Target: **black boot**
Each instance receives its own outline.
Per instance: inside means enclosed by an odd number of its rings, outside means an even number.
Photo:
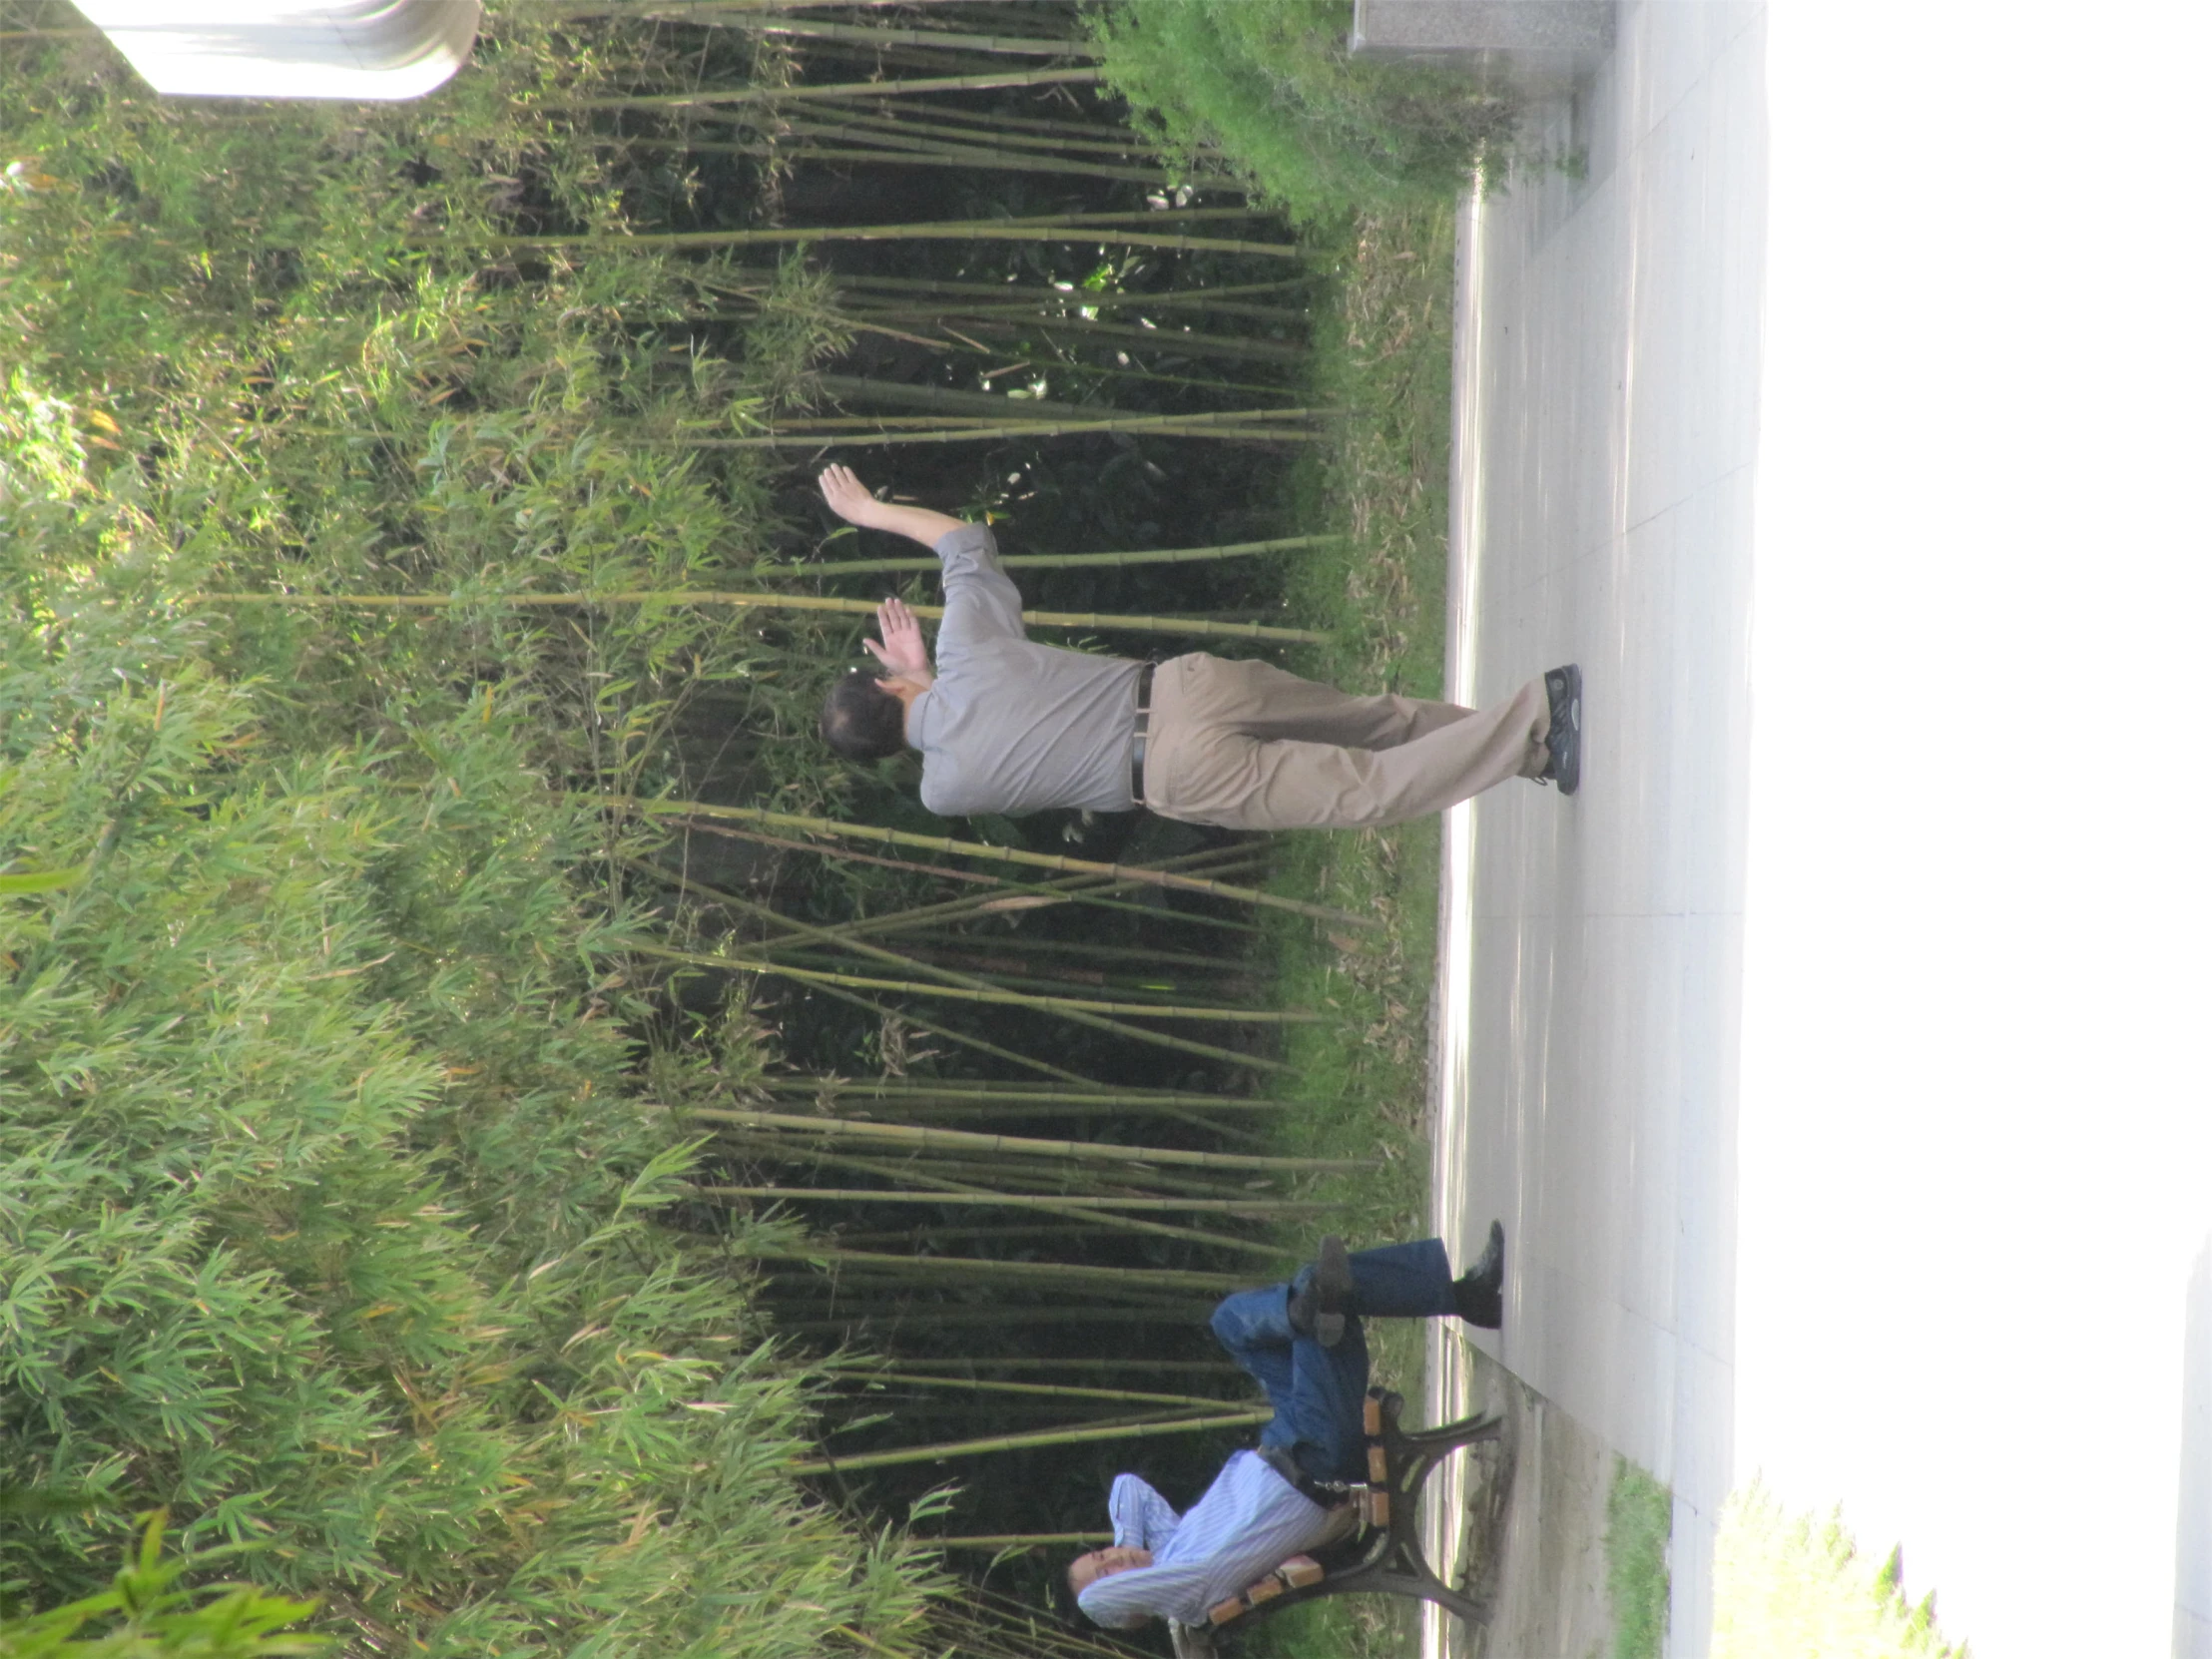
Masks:
[[[1288,1301],[1288,1319],[1294,1331],[1313,1337],[1323,1348],[1334,1348],[1342,1341],[1354,1287],[1347,1251],[1341,1238],[1333,1235],[1322,1238],[1311,1278],[1305,1290],[1294,1292]]]
[[[1456,1280],[1453,1286],[1455,1308],[1459,1316],[1477,1328],[1495,1330],[1501,1326],[1502,1309],[1504,1237],[1501,1224],[1493,1221],[1482,1256],[1475,1265]]]
[[[1545,672],[1544,679],[1551,718],[1546,743],[1548,758],[1545,769],[1537,775],[1537,782],[1554,784],[1562,796],[1573,796],[1579,788],[1579,742],[1581,731],[1582,680],[1578,665],[1570,664]]]

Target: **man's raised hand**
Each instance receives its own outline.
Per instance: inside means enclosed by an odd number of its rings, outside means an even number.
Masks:
[[[848,467],[833,463],[823,470],[818,480],[824,498],[833,511],[855,525],[901,535],[932,548],[948,533],[965,528],[962,521],[930,509],[876,500]]]
[[[841,464],[831,464],[823,470],[818,480],[822,494],[830,509],[849,522],[870,528],[877,523],[881,506],[849,468]]]
[[[894,597],[882,601],[876,613],[881,642],[863,638],[863,646],[882,666],[890,676],[916,681],[926,687],[934,678],[918,620],[903,602]]]

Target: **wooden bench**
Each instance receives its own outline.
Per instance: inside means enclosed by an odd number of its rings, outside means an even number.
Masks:
[[[1364,1404],[1368,1481],[1348,1485],[1337,1528],[1308,1555],[1294,1556],[1240,1594],[1213,1607],[1207,1626],[1170,1625],[1178,1659],[1206,1659],[1215,1653],[1216,1639],[1290,1606],[1339,1594],[1380,1592],[1432,1601],[1470,1624],[1481,1616],[1480,1607],[1436,1576],[1420,1545],[1417,1506],[1422,1484],[1446,1456],[1468,1445],[1497,1438],[1503,1419],[1493,1415],[1467,1417],[1426,1430],[1408,1431],[1400,1427],[1401,1396],[1372,1387]]]

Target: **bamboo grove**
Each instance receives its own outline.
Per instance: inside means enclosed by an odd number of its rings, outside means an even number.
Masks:
[[[11,1166],[8,1481],[80,1494],[69,1516],[0,1524],[9,1571],[57,1592],[92,1582],[132,1511],[166,1502],[188,1541],[248,1541],[359,1651],[548,1651],[609,1620],[606,1652],[659,1653],[740,1620],[743,1653],[1108,1652],[1033,1615],[1043,1578],[992,1557],[1089,1536],[1115,1460],[1139,1450],[1175,1484],[1253,1428],[1255,1396],[1204,1338],[1213,1298],[1284,1267],[1326,1217],[1311,1180],[1356,1170],[1272,1152],[1280,1030],[1320,1014],[1278,1001],[1266,965],[1279,929],[1372,926],[1270,888],[1268,843],[1139,818],[934,821],[915,803],[909,766],[840,767],[811,742],[812,710],[885,592],[929,610],[932,565],[828,519],[811,475],[841,458],[887,493],[995,521],[1041,635],[1120,654],[1294,652],[1317,637],[1283,615],[1280,565],[1314,540],[1289,507],[1294,458],[1337,418],[1304,393],[1306,330],[1325,272],[1222,162],[1132,131],[1078,11],[1050,0],[494,5],[473,66],[435,98],[387,110],[158,105],[57,5],[0,7],[0,104],[11,144],[0,308],[23,345],[4,410],[11,660],[0,694],[5,930],[0,1072]]]

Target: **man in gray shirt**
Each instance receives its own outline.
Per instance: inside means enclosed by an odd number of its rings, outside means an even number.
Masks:
[[[1485,712],[1393,696],[1354,697],[1262,664],[1189,653],[1156,665],[1039,645],[1025,638],[1019,593],[1000,565],[990,529],[928,510],[877,501],[845,466],[830,466],[819,477],[825,500],[849,523],[903,535],[932,548],[941,562],[945,603],[934,668],[912,612],[894,597],[877,608],[881,639],[863,642],[884,673],[851,670],[825,700],[820,731],[834,750],[852,760],[884,759],[909,746],[922,753],[922,803],[939,816],[1018,815],[1053,807],[1124,811],[1141,805],[1164,817],[1232,829],[1357,828],[1391,824],[1443,809],[1516,775],[1574,793],[1579,778],[1580,672],[1571,664],[1524,684],[1506,704]]]

